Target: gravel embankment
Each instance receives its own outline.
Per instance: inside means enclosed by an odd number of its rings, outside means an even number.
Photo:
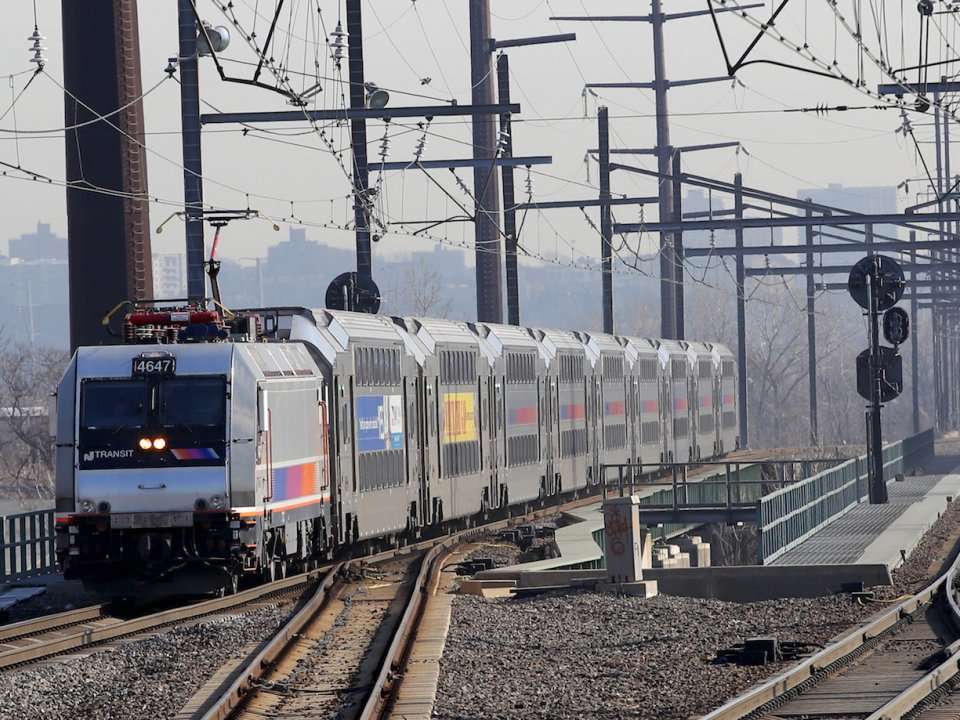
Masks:
[[[293,606],[285,604],[266,607],[247,614],[216,616],[194,625],[173,628],[151,637],[119,643],[109,649],[84,656],[67,656],[59,660],[0,674],[0,720],[22,720],[60,718],[151,720],[172,717],[215,671],[228,659],[241,656],[243,646],[264,640],[284,621]]]
[[[443,659],[434,717],[443,720],[534,718],[639,718],[643,720],[684,720],[701,715],[785,667],[782,663],[755,668],[712,664],[716,652],[754,636],[773,635],[784,641],[823,643],[890,606],[885,602],[860,604],[845,596],[739,604],[666,596],[644,600],[587,592],[553,594],[521,600],[486,600],[465,596],[455,598],[451,626]],[[960,501],[951,504],[902,566],[893,573],[894,586],[875,589],[881,601],[920,590],[945,568],[960,537]],[[938,464],[948,465],[948,458],[938,458]]]
[[[692,714],[701,713],[779,669],[781,665],[753,668],[711,664],[716,652],[755,635],[777,635],[780,639],[822,643],[876,609],[858,605],[846,597],[782,600],[745,605],[665,596],[644,600],[580,591],[518,600],[485,600],[464,596],[455,599],[453,620],[442,662],[440,685],[434,716],[445,720],[511,718],[640,718],[652,720],[686,720]]]

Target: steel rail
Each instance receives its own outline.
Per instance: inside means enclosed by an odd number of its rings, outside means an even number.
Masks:
[[[329,569],[313,595],[276,633],[265,646],[238,671],[237,676],[228,688],[206,709],[201,717],[205,720],[221,720],[230,716],[244,701],[255,684],[287,649],[302,630],[325,606],[332,595],[332,589],[348,563],[339,563]]]
[[[413,647],[417,631],[424,612],[429,587],[441,569],[443,559],[449,555],[450,548],[463,541],[468,531],[450,537],[432,548],[423,558],[419,572],[403,614],[395,630],[390,645],[383,658],[379,673],[373,685],[358,720],[378,720],[389,716],[389,710],[402,683],[403,672]]]
[[[18,639],[42,632],[52,631],[80,623],[103,618],[107,615],[108,605],[102,604],[96,604],[71,610],[30,619],[0,626],[0,643]]]
[[[81,624],[64,635],[58,634],[45,640],[43,635],[39,636],[36,643],[23,647],[0,651],[0,669],[35,661],[70,650],[85,647],[174,623],[192,619],[248,604],[273,594],[296,588],[313,581],[319,576],[317,570],[293,576],[264,585],[242,591],[236,594],[179,607],[123,621],[111,626],[96,628]],[[53,619],[63,614],[48,616],[40,620]]]
[[[942,591],[945,595],[951,622],[960,635],[960,610],[953,590],[960,567],[959,557],[947,571],[922,590],[867,623],[852,630],[827,647],[703,716],[700,720],[742,720],[804,683],[815,679],[822,674],[832,674],[832,670],[855,658],[870,644],[924,607],[931,605]],[[870,715],[866,720],[897,720],[913,710],[921,702],[960,672],[960,640],[956,640],[940,651],[947,659]]]

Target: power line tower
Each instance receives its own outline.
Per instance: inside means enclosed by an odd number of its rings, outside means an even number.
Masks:
[[[665,180],[673,171],[675,149],[671,146],[667,94],[668,88],[731,80],[728,76],[701,78],[671,82],[666,77],[664,25],[669,20],[691,18],[710,14],[711,10],[702,10],[663,14],[660,0],[651,0],[651,14],[643,16],[553,16],[550,20],[563,21],[650,23],[652,33],[654,77],[653,82],[616,82],[587,84],[587,88],[628,89],[653,89],[655,96],[656,130],[656,146],[651,150],[619,151],[656,155],[660,180],[658,184],[659,211],[661,222],[673,219],[675,214],[674,183]],[[673,233],[660,233],[660,261],[661,335],[665,338],[677,338],[683,336],[682,297],[682,258],[677,256],[677,249],[682,246],[682,234],[678,231]],[[760,7],[762,3],[729,8],[718,8],[713,12],[720,12]]]

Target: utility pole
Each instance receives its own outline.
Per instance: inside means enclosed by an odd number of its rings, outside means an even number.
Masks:
[[[920,433],[919,397],[919,368],[918,345],[918,302],[915,290],[911,295],[910,304],[910,322],[912,329],[910,338],[911,346],[911,386],[912,408],[912,422],[913,434]],[[916,287],[916,269],[910,269],[910,280],[911,286]],[[916,250],[910,250],[910,262],[915,268],[916,258]],[[908,235],[912,244],[916,239],[916,232],[911,230]]]
[[[514,174],[514,165],[508,164],[501,166],[504,213],[505,257],[507,305],[507,322],[512,325],[520,325],[518,274],[518,247]],[[505,105],[510,105],[509,60],[507,54],[503,53],[497,57],[498,102]],[[503,145],[503,156],[511,159],[513,155],[511,113],[501,113],[500,118],[500,129]]]
[[[951,430],[958,426],[958,392],[960,392],[957,369],[958,358],[957,317],[955,309],[951,308],[946,311],[947,321],[947,361],[945,365],[948,393],[946,398],[948,405],[948,426]],[[951,173],[950,140],[949,128],[950,122],[950,113],[944,112],[942,116],[943,136],[943,148],[944,162],[942,188],[949,196],[954,190],[950,183]],[[954,225],[953,221],[947,221],[946,226],[946,236],[951,242],[955,242]],[[956,291],[956,287],[952,282],[948,288],[948,292]],[[941,81],[946,82],[946,77],[942,77]],[[948,199],[947,208],[949,209],[950,203]]]
[[[675,330],[676,339],[685,340],[684,295],[684,274],[685,264],[682,229],[674,232],[675,272],[674,276]],[[672,157],[672,193],[673,215],[675,220],[682,221],[682,187],[681,148],[670,148]]]
[[[740,251],[736,257],[737,315],[738,399],[737,397],[740,447],[749,447],[747,401],[747,362],[745,312],[745,271],[743,250],[744,246],[744,235],[742,223],[738,223],[735,229],[735,248]],[[742,174],[738,172],[734,177],[734,190],[735,218],[742,222],[744,210]]]
[[[815,310],[815,286],[813,274],[809,272],[806,276],[806,303],[808,346],[809,413],[810,417],[810,440],[813,447],[819,446],[817,391],[816,323]],[[807,253],[806,258],[806,267],[811,270],[814,265],[814,226],[808,225],[805,229]],[[812,208],[807,207],[806,214],[810,217],[813,213]],[[807,202],[812,202],[812,198],[807,198]]]
[[[935,426],[941,432],[947,429],[947,422],[945,396],[948,391],[947,378],[948,369],[945,361],[945,349],[944,334],[945,328],[944,313],[935,301],[943,289],[938,282],[931,287],[934,303],[931,311],[933,332],[933,359],[936,415]],[[934,115],[936,178],[933,190],[938,199],[937,208],[938,212],[943,212],[943,203],[939,201],[943,193],[943,178],[940,116],[940,92],[934,92]],[[941,220],[938,224],[938,238],[941,244],[944,240],[944,224]],[[939,260],[942,256],[941,252],[933,252],[933,256]],[[934,279],[940,280],[941,273],[935,273]]]
[[[871,504],[884,504],[889,501],[883,471],[884,466],[882,449],[881,410],[881,392],[882,374],[879,335],[879,258],[875,256],[871,259],[876,269],[868,275],[870,361],[870,379],[871,397],[870,406],[867,412],[867,438],[870,469],[870,483],[869,494]]]
[[[654,64],[654,82],[587,83],[587,87],[653,89],[655,94],[656,132],[656,146],[653,151],[657,158],[659,218],[661,222],[668,222],[674,219],[674,204],[676,200],[673,183],[669,182],[672,151],[670,140],[667,89],[677,86],[691,86],[705,83],[729,81],[729,76],[689,79],[670,82],[666,77],[663,28],[666,20],[685,19],[718,13],[744,10],[757,7],[763,7],[763,3],[757,3],[667,14],[662,13],[661,0],[651,0],[651,13],[647,16],[604,15],[584,16],[551,16],[550,20],[559,21],[610,22],[649,22],[652,29]],[[678,338],[677,280],[683,281],[682,268],[678,268],[678,260],[675,250],[682,241],[678,232],[660,232],[660,286],[661,308],[661,337],[671,339]]]
[[[480,322],[502,323],[502,270],[500,245],[498,183],[495,165],[492,160],[489,164],[478,162],[473,167],[475,210],[475,242],[476,264],[477,319]],[[469,0],[472,101],[474,105],[491,105],[494,101],[490,4],[489,0]],[[473,157],[475,161],[497,158],[496,125],[490,116],[474,115],[472,119],[473,137]]]
[[[601,238],[602,313],[603,331],[608,334],[614,334],[612,259],[612,221],[610,207],[610,161],[608,107],[599,107],[598,112],[599,183]]]
[[[206,280],[204,272],[204,242],[201,134],[197,42],[197,27],[192,0],[178,0],[178,22],[181,113],[186,245],[187,294],[191,303],[201,303],[206,295]]]
[[[655,111],[656,115],[656,146],[658,171],[663,178],[670,174],[670,141],[663,31],[664,20],[660,0],[651,0],[651,13],[650,20],[653,38]],[[671,237],[666,233],[661,233],[660,249],[661,295],[661,333],[664,338],[677,338],[676,320],[677,314],[675,284],[677,262]],[[659,182],[659,209],[661,218],[673,218],[673,185],[669,182]]]
[[[351,139],[354,216],[356,239],[356,268],[358,285],[363,288],[372,278],[372,260],[369,210],[372,200],[369,195],[369,179],[366,122],[365,118],[353,118],[351,122]],[[346,0],[346,13],[348,44],[348,72],[350,84],[350,109],[363,109],[366,105],[366,93],[364,73],[362,22],[362,0]]]

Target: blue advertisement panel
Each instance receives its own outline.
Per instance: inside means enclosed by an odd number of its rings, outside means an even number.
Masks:
[[[359,396],[356,400],[357,424],[358,424],[357,437],[358,451],[364,452],[384,450],[388,448],[387,413],[384,396]]]
[[[398,395],[379,396],[360,396],[356,398],[357,430],[357,443],[359,452],[367,452],[403,448],[404,421],[402,396]]]

